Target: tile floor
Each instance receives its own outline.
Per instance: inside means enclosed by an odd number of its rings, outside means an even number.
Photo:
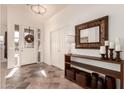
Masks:
[[[21,67],[22,68],[17,69],[16,73],[11,77],[6,80],[6,88],[9,89],[80,89],[81,87],[74,83],[64,78],[64,71],[60,69],[53,66],[50,66],[44,63],[39,63],[41,64],[37,63],[39,64],[34,64]]]

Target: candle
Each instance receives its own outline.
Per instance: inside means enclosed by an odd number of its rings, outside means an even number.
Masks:
[[[115,46],[115,51],[121,51],[121,45],[120,44],[118,45]]]
[[[105,54],[106,53],[105,46],[100,46],[100,54]]]
[[[109,48],[112,49],[114,49],[114,42],[110,42]]]
[[[105,41],[105,46],[109,46],[109,41]]]
[[[121,51],[120,39],[118,38],[116,38],[115,41],[115,51]]]

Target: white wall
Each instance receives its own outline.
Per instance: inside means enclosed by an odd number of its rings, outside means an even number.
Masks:
[[[4,35],[5,31],[7,30],[6,23],[6,6],[4,5],[0,5],[0,35]],[[0,47],[0,88],[5,88],[5,80],[3,80],[5,72],[4,74],[4,72],[1,66],[1,63],[4,62],[5,62],[4,57],[4,47]]]
[[[112,41],[117,37],[121,38],[122,50],[124,50],[124,46],[123,42],[124,38],[123,33],[124,28],[123,27],[124,19],[123,21],[124,12],[123,14],[124,5],[71,5],[64,9],[56,15],[51,18],[51,19],[46,22],[45,27],[45,55],[45,62],[50,64],[49,59],[50,50],[49,52],[50,42],[50,36],[49,38],[50,31],[54,31],[55,29],[60,28],[65,25],[68,25],[70,29],[68,32],[72,34],[76,33],[75,32],[75,25],[92,20],[103,16],[108,15],[109,17],[109,40]],[[78,49],[74,49],[76,48],[72,49],[73,53],[81,54],[85,54],[93,56],[100,56],[99,54],[99,50]],[[122,57],[124,60],[124,54],[122,51]]]
[[[1,12],[2,14],[1,8],[1,4],[0,7],[0,26],[1,24]],[[0,33],[1,31],[1,25],[0,27]]]
[[[7,9],[6,5],[1,5],[1,21],[3,25],[7,25]]]
[[[1,33],[1,4],[0,6],[0,35]]]
[[[6,31],[7,33],[7,9],[6,5],[0,5],[0,35],[3,35],[4,37],[5,33]],[[6,47],[3,47],[2,52],[2,62],[6,62],[6,60],[4,58],[4,48]]]
[[[7,17],[8,33],[8,42],[9,40],[8,44],[9,48],[8,46],[8,68],[12,68],[14,65],[14,25],[17,24],[24,26],[30,26],[32,27],[41,29],[41,33],[43,33],[42,20],[39,19],[42,17],[42,16],[34,14],[27,5],[8,5],[7,8],[8,13]],[[41,45],[42,43],[41,48],[41,52],[43,52],[43,34],[41,34]],[[42,62],[43,60],[43,53],[41,56]]]
[[[1,34],[1,4],[0,6],[0,36]],[[2,79],[1,76],[1,69],[0,72],[0,89],[2,85],[1,84]],[[0,70],[1,68],[1,58],[2,60],[1,53],[1,48],[0,51]]]
[[[0,24],[1,28],[0,26],[1,32],[1,34],[4,35],[4,34],[7,29],[7,9],[6,5],[0,5]]]
[[[123,29],[124,21],[124,14],[123,9],[124,11],[124,5],[70,5],[61,11],[50,19],[44,24],[45,34],[45,39],[44,46],[45,50],[44,55],[44,59],[46,63],[51,64],[50,59],[50,32],[62,27],[65,25],[68,25],[69,31],[68,29],[68,34],[75,34],[75,25],[83,23],[91,20],[96,19],[100,17],[108,15],[109,17],[109,41],[114,41],[116,37],[119,37],[121,40],[122,47],[122,51],[124,51],[124,42],[123,44],[124,38],[124,27]],[[94,56],[100,56],[99,51],[100,50],[90,49],[75,49],[74,44],[72,47],[72,53],[77,54],[87,55]],[[103,66],[109,69],[117,70],[117,71],[119,70],[119,66],[118,65],[106,64],[102,64],[99,62],[95,62],[94,65],[99,65],[97,66],[103,67]],[[124,52],[122,52],[122,59],[124,59]],[[72,59],[80,61],[79,60],[83,62],[83,60],[79,59]],[[88,64],[90,64],[89,62]],[[86,60],[85,61],[86,63]]]

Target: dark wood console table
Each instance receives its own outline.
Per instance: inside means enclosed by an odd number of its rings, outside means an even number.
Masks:
[[[105,75],[108,75],[113,77],[117,79],[120,79],[120,88],[123,89],[124,89],[124,61],[123,60],[119,62],[115,61],[107,60],[103,60],[99,57],[88,56],[73,54],[66,54],[65,57],[65,70],[72,65],[75,66],[79,67],[93,71],[101,73]],[[85,59],[94,60],[107,63],[118,64],[120,65],[120,71],[116,71],[100,67],[96,66],[95,66],[88,64],[77,62],[71,60],[71,57],[81,58]]]

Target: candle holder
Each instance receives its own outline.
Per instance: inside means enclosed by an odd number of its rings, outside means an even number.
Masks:
[[[105,60],[105,54],[101,54],[101,59],[104,60]]]
[[[108,59],[108,52],[109,46],[106,46],[106,59]]]
[[[113,57],[113,53],[114,49],[109,49],[110,51],[110,60],[114,60]]]
[[[116,59],[115,60],[119,62],[120,60],[121,62],[120,53],[121,52],[123,51],[116,51]]]

